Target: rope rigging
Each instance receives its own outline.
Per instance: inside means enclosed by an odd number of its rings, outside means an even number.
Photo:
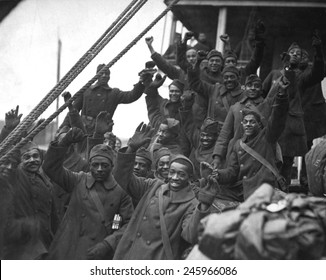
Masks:
[[[3,155],[6,151],[22,134],[50,105],[68,86],[97,55],[111,40],[122,28],[139,10],[148,0],[133,0],[123,12],[118,17],[103,34],[93,45],[77,62],[68,72],[56,85],[39,103],[23,120],[10,134],[0,145],[0,155]]]
[[[11,156],[12,156],[15,151],[21,148],[32,139],[41,131],[53,120],[71,104],[76,99],[81,95],[96,81],[97,81],[100,76],[110,68],[132,48],[152,27],[162,18],[166,15],[179,0],[173,0],[166,8],[165,10],[154,19],[150,25],[149,25],[136,37],[113,59],[105,66],[90,80],[76,93],[69,99],[69,101],[64,104],[55,112],[49,117],[31,131],[26,137],[21,139],[19,143],[18,143],[8,151],[5,155],[1,156],[0,161],[0,165]],[[3,147],[0,147],[0,154],[3,153],[4,149]],[[14,142],[10,142],[12,143],[6,147],[8,148]],[[10,141],[16,141],[14,139]],[[144,0],[142,1],[148,1]]]

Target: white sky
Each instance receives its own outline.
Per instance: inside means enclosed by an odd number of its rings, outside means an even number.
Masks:
[[[5,113],[20,104],[20,111],[26,116],[53,87],[56,83],[57,55],[57,42],[59,33],[62,42],[61,73],[61,78],[102,34],[132,0],[24,0],[0,23],[0,74],[1,78],[0,89],[0,119],[4,119]],[[87,67],[67,89],[73,94],[95,75],[97,64],[102,63],[108,63],[166,8],[162,0],[149,0],[135,16],[124,28],[102,51]],[[160,53],[165,19],[164,18],[121,59],[111,68],[111,79],[108,85],[129,91],[138,80],[138,72],[144,68],[144,63],[151,58],[144,38],[148,36],[154,36],[154,48]],[[133,131],[141,121],[148,121],[145,100],[143,95],[137,102],[127,105],[119,105],[114,117],[115,124],[114,129],[115,134],[120,137],[130,137]],[[45,117],[54,112],[55,103],[41,116]],[[168,47],[165,39],[164,51]],[[64,111],[59,121],[63,121]],[[167,92],[163,91],[165,97]],[[60,104],[64,103],[60,99]]]

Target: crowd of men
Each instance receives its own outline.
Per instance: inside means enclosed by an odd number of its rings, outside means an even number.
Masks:
[[[187,43],[194,34],[188,31],[183,39],[177,40],[175,64],[154,50],[152,36],[145,39],[152,61],[146,62],[146,68],[139,73],[139,80],[129,92],[109,87],[110,72],[99,65],[96,72],[101,74],[97,82],[84,92],[69,108],[69,112],[45,152],[31,141],[0,165],[1,207],[1,237],[0,243],[2,259],[178,259],[184,258],[191,247],[198,243],[198,226],[201,219],[212,213],[219,213],[236,207],[254,193],[264,182],[286,193],[289,188],[294,157],[305,155],[312,146],[312,140],[326,134],[326,106],[320,83],[326,74],[320,37],[315,33],[312,39],[313,54],[309,54],[294,42],[281,56],[283,65],[282,69],[273,69],[264,81],[256,74],[264,55],[264,25],[260,20],[255,27],[255,44],[251,59],[244,68],[237,66],[238,55],[231,49],[229,35],[220,36],[225,45],[223,53],[208,47],[203,40],[191,48]],[[139,99],[145,93],[149,123],[145,119],[130,136],[127,146],[118,149],[113,131],[114,112],[119,104],[129,104]],[[18,107],[5,115],[5,125],[0,134],[0,142],[21,122]],[[160,95],[161,87],[168,77],[171,81],[168,86],[169,98],[165,99]],[[301,182],[308,188],[304,167]],[[65,102],[69,100],[70,94],[64,93]],[[156,74],[156,66],[162,74]]]

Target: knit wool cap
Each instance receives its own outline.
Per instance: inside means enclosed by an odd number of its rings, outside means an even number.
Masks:
[[[212,50],[208,53],[207,58],[208,60],[213,57],[216,56],[220,57],[223,61],[223,58],[222,53],[214,49]]]
[[[170,167],[173,162],[176,162],[184,165],[187,166],[188,169],[190,174],[189,174],[190,176],[194,174],[194,166],[191,160],[185,156],[180,154],[175,154],[177,155],[173,155],[171,160],[170,161]]]
[[[90,152],[89,160],[90,162],[92,158],[98,156],[104,157],[110,160],[113,165],[114,159],[114,154],[112,148],[104,144],[98,144],[92,148]]]
[[[288,49],[288,51],[289,53],[291,49],[296,48],[301,49],[301,47],[295,42],[293,42]]]
[[[100,70],[101,71],[102,68],[106,66],[106,64],[99,64],[97,67],[97,74]],[[106,72],[110,74],[110,69],[106,69],[108,70]]]
[[[214,121],[216,120],[210,118],[206,118],[203,123],[200,130],[203,132],[215,134],[218,134],[221,126],[218,121]]]
[[[256,74],[252,74],[248,76],[247,77],[245,83],[246,86],[248,83],[252,83],[256,81],[262,83],[262,81]]]
[[[224,60],[229,57],[233,57],[237,60],[238,59],[236,53],[232,51],[228,51],[224,53],[223,58]]]
[[[183,91],[185,86],[184,83],[183,83],[179,80],[178,79],[174,79],[170,85],[169,84],[169,89],[171,85],[173,85],[177,87],[182,93]]]
[[[27,152],[33,149],[37,149],[39,152],[40,150],[37,144],[31,141],[27,142],[20,150],[20,154],[22,155]]]
[[[226,72],[230,72],[233,73],[239,77],[240,76],[239,69],[238,71],[237,67],[231,65],[229,66],[224,67],[223,72],[222,70],[222,74],[223,76]]]
[[[169,149],[165,147],[163,147],[158,150],[154,152],[153,157],[153,161],[155,165],[154,167],[156,170],[158,162],[163,156],[171,156],[171,153]]]
[[[166,118],[166,120],[161,123],[168,125],[166,126],[168,126],[168,130],[172,133],[176,135],[178,135],[180,131],[180,122],[177,120],[173,118]]]
[[[152,163],[151,156],[149,151],[143,147],[142,147],[138,149],[136,153],[136,156],[140,157],[146,160],[146,162],[147,160],[150,166]]]

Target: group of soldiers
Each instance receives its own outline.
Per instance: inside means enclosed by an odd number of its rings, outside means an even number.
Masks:
[[[186,33],[176,46],[176,64],[154,51],[152,36],[145,39],[152,59],[139,74],[139,80],[130,92],[109,87],[110,71],[105,69],[103,64],[98,66],[99,79],[69,106],[69,112],[45,152],[31,141],[0,165],[1,204],[1,238],[0,243],[2,259],[127,259],[183,259],[194,245],[198,243],[198,226],[202,218],[212,213],[221,213],[229,209],[234,209],[252,195],[264,182],[285,193],[289,191],[293,161],[295,156],[304,156],[311,147],[313,139],[326,134],[326,106],[321,87],[321,82],[326,74],[320,36],[315,33],[312,39],[313,59],[310,64],[309,54],[294,42],[282,56],[283,69],[273,70],[263,82],[256,73],[262,61],[264,52],[264,25],[260,20],[255,27],[255,43],[251,59],[245,67],[237,67],[238,55],[231,49],[229,35],[220,36],[225,46],[223,51],[200,49],[201,44],[192,47],[187,44],[193,33]],[[137,101],[144,93],[147,106],[149,123],[141,123],[131,136],[126,147],[117,148],[113,127],[114,112],[119,104],[127,104]],[[4,126],[0,136],[0,142],[20,123],[21,116],[17,108],[6,113]],[[171,79],[168,99],[163,98],[159,92],[167,77]],[[64,96],[66,102],[71,98],[67,91]],[[308,188],[303,171],[302,183]]]

